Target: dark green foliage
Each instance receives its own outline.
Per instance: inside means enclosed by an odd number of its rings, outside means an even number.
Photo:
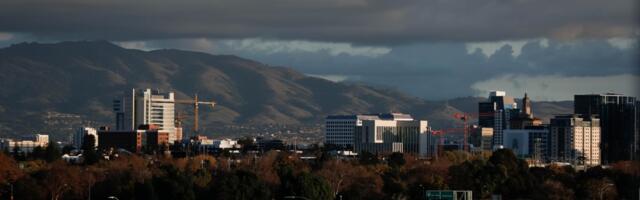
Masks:
[[[378,156],[373,154],[369,152],[363,151],[364,152],[360,152],[359,159],[360,164],[367,165],[371,165],[378,164],[379,162]]]
[[[71,145],[65,145],[62,149],[62,153],[65,154],[69,154],[72,150],[76,149]]]
[[[391,154],[390,154],[387,161],[389,166],[394,167],[399,167],[403,166],[406,162],[402,153],[395,152]]]
[[[160,167],[166,174],[163,176],[157,176],[153,178],[153,184],[156,191],[158,195],[158,199],[163,200],[168,200],[179,199],[188,200],[195,199],[195,194],[193,190],[193,177],[178,169],[173,166],[169,165],[165,165]]]
[[[100,155],[96,152],[95,143],[95,139],[94,135],[93,135],[88,134],[84,136],[83,141],[82,148],[83,152],[84,164],[87,165],[91,165],[97,163],[99,160]]]
[[[242,170],[239,170],[234,173],[228,174],[222,176],[210,186],[212,191],[211,195],[217,197],[217,199],[240,200],[247,200],[254,199],[258,200],[262,199],[266,200],[271,199],[271,193],[269,188],[266,184],[259,180],[257,176],[254,173]]]
[[[53,142],[49,142],[49,146],[48,144],[45,150],[45,160],[48,162],[52,162],[60,159],[62,154],[60,149],[59,149],[58,145]]]

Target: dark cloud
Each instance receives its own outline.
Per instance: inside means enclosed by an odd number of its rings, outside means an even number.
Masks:
[[[397,46],[386,54],[373,58],[364,56],[340,55],[331,55],[327,51],[309,52],[302,51],[266,53],[249,49],[238,50],[235,46],[228,46],[223,43],[216,43],[214,53],[235,54],[254,59],[274,65],[287,66],[309,74],[330,75],[340,75],[350,77],[352,81],[360,81],[369,84],[396,88],[424,98],[433,99],[444,99],[454,97],[475,95],[477,91],[471,86],[475,83],[509,75],[522,75],[530,77],[545,76],[588,77],[598,77],[625,74],[640,75],[640,68],[638,68],[639,48],[636,44],[628,48],[615,47],[605,40],[583,40],[568,42],[549,40],[544,46],[542,41],[530,41],[523,45],[519,55],[514,55],[514,49],[509,45],[504,45],[491,55],[487,56],[479,50],[469,53],[465,44],[461,43],[426,43]],[[509,80],[515,87],[524,90],[530,85],[518,80]]]
[[[248,1],[236,0],[204,0],[186,1],[164,0],[120,0],[98,1],[76,0],[2,0],[0,4],[0,32],[17,32],[43,38],[68,39],[101,39],[121,41],[179,38],[273,38],[287,40],[293,39],[319,41],[346,42],[357,44],[383,45],[431,41],[491,41],[543,37],[569,39],[578,38],[603,38],[615,36],[634,37],[638,29],[637,0],[421,0],[386,1],[344,0],[309,1],[305,0]]]

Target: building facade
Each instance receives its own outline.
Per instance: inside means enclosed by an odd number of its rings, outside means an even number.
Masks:
[[[479,114],[478,119],[478,124],[482,127],[493,128],[493,145],[496,146],[502,145],[503,137],[503,130],[510,128],[510,121],[514,113],[519,113],[519,110],[517,110],[517,104],[512,96],[506,96],[506,92],[502,91],[492,91],[490,94],[487,102],[480,102],[478,109]]]
[[[104,150],[108,150],[113,149],[115,150],[120,149],[124,149],[128,151],[133,153],[137,153],[141,151],[143,142],[143,132],[135,130],[131,131],[127,131],[117,130],[113,131],[107,130],[98,130],[98,138],[100,138],[98,144],[98,148]]]
[[[0,139],[0,149],[7,150],[11,152],[15,150],[21,153],[31,153],[35,147],[47,147],[49,144],[49,136],[44,134],[34,134],[36,135],[24,137],[22,140],[4,139]]]
[[[600,137],[601,135],[600,120],[593,115],[589,118],[583,118],[578,115],[564,115],[562,116],[557,116],[551,119],[550,130],[550,157],[552,161],[566,162],[574,164],[597,165],[601,164]]]
[[[503,147],[507,149],[511,149],[517,156],[534,160],[541,162],[545,162],[549,161],[549,131],[548,127],[542,126],[537,127],[529,127],[526,129],[510,129],[504,130],[503,141]]]
[[[395,113],[390,113],[386,114],[370,114],[348,115],[330,115],[325,118],[325,144],[333,145],[337,146],[342,149],[353,149],[354,143],[354,137],[355,131],[357,127],[361,127],[363,120],[378,120],[383,119],[400,120],[409,121],[414,119],[410,116],[405,114]]]
[[[410,120],[406,117],[392,118],[382,117],[382,119],[366,120],[362,120],[362,126],[356,128],[355,137],[355,144],[354,149],[357,153],[366,152],[380,154],[389,154],[394,152],[415,154],[421,157],[427,157],[432,156],[435,152],[435,137],[432,136],[430,128],[426,120]]]
[[[474,127],[471,131],[471,133],[469,141],[477,151],[492,151],[493,149],[493,128],[478,127]]]
[[[175,122],[175,96],[173,92],[164,93],[154,90],[149,89],[141,90],[132,89],[132,90],[124,93],[126,94],[113,102],[113,109],[116,115],[116,130],[123,131],[134,131],[139,125],[154,125],[158,127],[158,130],[169,133],[169,142],[172,143],[176,140],[180,139],[176,131]]]
[[[640,160],[639,141],[639,135],[638,112],[640,112],[636,97],[626,96],[619,94],[600,94],[574,95],[574,112],[585,117],[596,116],[600,119],[602,141],[601,146],[602,158],[602,162],[606,164],[624,160]]]
[[[77,149],[83,148],[82,147],[84,141],[84,137],[87,135],[91,135],[94,136],[95,142],[94,146],[97,147],[98,145],[98,138],[97,131],[95,128],[89,127],[81,127],[83,128],[79,128],[74,135],[73,140],[73,146]]]

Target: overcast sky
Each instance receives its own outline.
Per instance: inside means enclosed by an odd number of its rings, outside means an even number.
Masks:
[[[113,0],[109,1],[85,0],[2,0],[0,4],[0,46],[26,41],[50,42],[68,40],[110,40],[126,48],[151,49],[171,48],[200,51],[217,54],[234,54],[274,65],[288,66],[307,74],[336,81],[356,81],[384,87],[396,88],[427,99],[442,99],[464,96],[486,96],[486,91],[498,89],[520,97],[525,91],[538,100],[570,100],[573,93],[592,93],[617,92],[640,96],[640,52],[637,38],[640,34],[639,7],[637,0],[428,0],[375,1],[355,0],[283,0],[269,1],[207,0],[185,1],[163,0]]]

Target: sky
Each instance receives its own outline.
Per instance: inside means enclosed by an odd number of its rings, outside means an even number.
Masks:
[[[254,0],[140,0],[136,1],[122,0],[101,1],[97,0],[2,0],[0,4],[0,47],[26,41],[51,42],[71,40],[109,40],[123,47],[146,50],[163,49],[179,49],[205,52],[215,54],[232,54],[256,60],[270,65],[290,67],[309,75],[339,82],[360,82],[386,88],[394,88],[425,99],[438,100],[469,96],[486,96],[490,90],[505,90],[511,95],[519,97],[526,92],[535,100],[571,100],[574,93],[595,93],[616,92],[640,97],[640,50],[638,40],[640,33],[640,7],[637,0],[404,0],[397,1],[339,0],[276,0],[272,1]]]

